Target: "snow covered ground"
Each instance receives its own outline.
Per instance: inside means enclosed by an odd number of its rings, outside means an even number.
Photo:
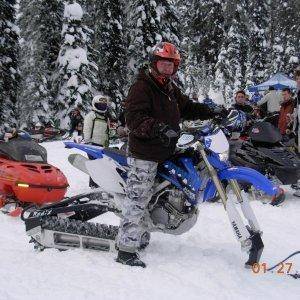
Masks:
[[[147,269],[131,268],[114,262],[115,254],[89,251],[73,250],[62,252],[52,249],[41,252],[35,252],[26,235],[23,221],[0,214],[0,299],[70,299],[74,300],[79,299],[152,299],[271,299],[300,299],[300,279],[296,280],[288,276],[275,273],[255,274],[243,267],[246,257],[241,251],[234,237],[221,204],[201,204],[198,224],[189,232],[181,236],[169,236],[165,234],[152,234],[151,245],[140,255],[147,264]],[[278,262],[293,252],[300,249],[299,227],[300,205],[300,198],[293,198],[290,193],[285,204],[280,207],[275,207],[255,201],[251,202],[264,232],[263,238],[265,247],[261,262],[266,262],[268,267]],[[70,184],[69,195],[87,190],[88,182],[87,176],[69,165],[67,159],[68,154],[77,151],[64,149],[61,142],[44,143],[48,151],[49,162],[60,168],[68,178]],[[293,263],[292,272],[300,271],[300,254],[287,261]],[[97,219],[118,225],[118,220],[112,214]]]

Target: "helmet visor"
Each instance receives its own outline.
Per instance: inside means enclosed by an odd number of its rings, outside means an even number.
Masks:
[[[94,104],[95,108],[100,111],[106,111],[107,109],[107,103],[99,102],[98,102]]]

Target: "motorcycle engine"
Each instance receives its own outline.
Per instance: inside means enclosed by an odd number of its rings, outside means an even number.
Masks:
[[[157,196],[151,202],[150,217],[155,228],[166,233],[174,234],[178,235],[186,232],[193,227],[197,220],[198,215],[198,211],[197,207],[191,205],[187,202],[186,197],[183,192],[177,189],[172,189],[168,190],[165,190]]]

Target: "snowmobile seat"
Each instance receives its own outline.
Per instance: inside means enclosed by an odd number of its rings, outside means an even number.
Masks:
[[[249,136],[252,142],[256,143],[275,144],[281,141],[282,140],[282,136],[278,128],[277,128],[270,123],[266,122],[258,122],[251,127],[250,131]]]
[[[122,166],[128,166],[127,162],[127,158],[126,153],[125,151],[114,148],[103,148],[103,154],[111,158],[117,162]]]

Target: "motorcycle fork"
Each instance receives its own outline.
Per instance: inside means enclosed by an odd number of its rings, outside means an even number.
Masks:
[[[258,223],[257,219],[249,203],[248,199],[243,199],[240,187],[237,181],[232,179],[233,180],[229,180],[229,183],[236,196],[238,201],[241,206],[242,211],[250,226],[253,231],[260,231],[260,227]]]
[[[250,267],[254,264],[258,262],[261,256],[263,249],[264,245],[261,238],[261,234],[257,220],[251,207],[248,201],[248,199],[244,200],[241,194],[241,191],[237,181],[235,180],[229,180],[229,183],[233,190],[236,196],[241,207],[242,212],[244,216],[247,220],[250,226],[245,226],[242,218],[234,203],[233,199],[227,197],[226,192],[221,182],[218,177],[217,173],[214,167],[209,162],[205,151],[201,144],[198,145],[198,149],[205,163],[209,173],[213,181],[221,199],[225,210],[227,213],[229,220],[234,232],[237,239],[241,245],[242,251],[249,251],[249,256],[248,260],[245,264],[245,267]]]

